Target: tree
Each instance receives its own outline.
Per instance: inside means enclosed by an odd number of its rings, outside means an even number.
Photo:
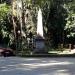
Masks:
[[[75,44],[74,42],[75,40],[74,41],[75,37],[75,0],[71,0],[73,1],[67,3],[65,6],[66,10],[67,10],[68,16],[66,19],[67,22],[65,28],[64,28],[66,32],[66,35],[67,43],[74,44]]]
[[[0,5],[0,33],[2,34],[0,34],[2,42],[0,42],[1,44],[4,43],[4,45],[6,41],[3,40],[5,40],[5,36],[6,37],[11,38],[10,33],[11,35],[12,27],[12,23],[10,22],[11,20],[10,10],[10,6],[5,3],[1,4]],[[9,39],[8,41],[10,41]],[[9,34],[9,37],[8,36]]]
[[[53,46],[56,46],[57,48],[58,44],[63,43],[65,43],[66,39],[65,41],[67,33],[65,32],[71,33],[71,32],[67,27],[69,26],[71,30],[72,30],[71,27],[70,26],[73,26],[72,28],[74,28],[73,24],[74,26],[74,19],[72,22],[71,19],[72,15],[74,15],[75,8],[74,7],[74,3],[75,1],[73,0],[49,0],[51,1],[47,0],[39,0],[41,1],[37,0],[24,0],[25,3],[24,4],[25,12],[24,10],[25,15],[23,16],[25,16],[25,20],[27,19],[26,23],[25,24],[26,37],[30,32],[31,30],[33,34],[34,33],[35,36],[36,32],[36,28],[35,30],[37,23],[36,25],[37,21],[37,12],[39,7],[41,8],[43,15],[43,20],[44,30],[44,34],[45,38],[48,38],[49,39],[49,43],[50,41],[52,45],[53,43]],[[67,25],[69,21],[69,19],[71,23],[69,23],[69,25]],[[28,11],[28,14],[26,14],[26,11]],[[27,17],[30,16],[29,18]]]

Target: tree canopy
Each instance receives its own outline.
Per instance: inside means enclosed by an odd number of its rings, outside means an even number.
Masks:
[[[51,44],[52,47],[56,47],[59,45],[57,44],[64,43],[62,44],[71,43],[75,44],[74,43],[74,41],[73,43],[75,37],[75,0],[23,0],[23,18],[25,18],[25,25],[23,22],[23,33],[27,36],[25,37],[30,37],[28,36],[30,33],[31,31],[33,35],[36,35],[37,15],[38,9],[41,8],[43,16],[43,21],[44,31],[44,35],[47,40],[48,38],[48,40]],[[0,33],[1,37],[0,38],[3,38],[9,34],[11,34],[12,28],[13,24],[12,26],[12,22],[10,22],[9,18],[11,18],[10,11],[10,9],[11,7],[5,3],[1,3],[3,4],[0,4]],[[18,23],[20,22],[18,21],[17,21]],[[23,20],[24,22],[24,19]]]
[[[0,37],[1,41],[0,44],[5,42],[7,41],[4,41],[6,37],[10,38],[7,36],[11,34],[12,27],[12,23],[10,23],[10,19],[11,21],[10,16],[10,6],[5,3],[1,3],[3,4],[0,4]],[[9,40],[8,39],[8,41],[9,41]]]

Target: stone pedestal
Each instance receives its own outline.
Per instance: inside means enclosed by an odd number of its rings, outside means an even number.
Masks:
[[[43,38],[41,37],[36,37],[35,40],[35,46],[34,53],[43,53],[41,54],[46,53],[45,48],[45,42]]]

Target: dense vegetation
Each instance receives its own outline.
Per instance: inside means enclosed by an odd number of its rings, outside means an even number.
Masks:
[[[0,44],[3,45],[7,45],[7,47],[10,41],[11,41],[10,36],[11,38],[10,34],[11,36],[12,27],[12,23],[9,21],[11,21],[11,17],[10,14],[11,16],[10,10],[11,12],[10,7],[10,6],[5,3],[1,3],[3,4],[0,4]]]
[[[27,38],[32,38],[35,34],[36,36],[36,30],[37,16],[37,12],[39,8],[40,7],[42,11],[43,17],[44,34],[44,36],[46,40],[46,45],[50,47],[51,48],[58,48],[59,45],[62,44],[64,45],[64,48],[67,44],[71,44],[73,45],[75,44],[74,40],[75,42],[75,0],[23,0],[23,12],[22,16],[23,22],[22,20],[23,29],[22,28],[23,37],[21,34],[20,36],[22,36],[21,42],[20,42],[17,40],[21,40],[18,38],[16,39],[18,42],[16,43],[22,43],[22,41],[25,43],[22,44],[26,45],[28,44],[24,44],[27,43]],[[5,3],[1,3],[3,4],[0,4],[0,39],[3,39],[1,40],[0,40],[0,44],[5,44],[6,42],[6,44],[10,43],[9,46],[10,46],[15,42],[13,42],[15,39],[16,38],[11,38],[14,37],[13,32],[13,27],[11,17],[12,14],[11,13],[10,6],[12,6]],[[18,17],[16,21],[18,22],[16,24],[20,25],[19,20],[20,20],[22,19],[18,19]],[[17,33],[18,29],[16,32],[16,37],[19,37],[19,34],[18,36]],[[28,20],[24,21],[24,18]],[[26,12],[27,10],[28,12],[28,13]],[[10,17],[10,21],[9,19]]]

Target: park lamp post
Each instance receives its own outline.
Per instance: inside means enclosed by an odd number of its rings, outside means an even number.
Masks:
[[[18,31],[20,35],[20,41],[19,39],[20,43],[20,48],[22,51],[22,29],[23,23],[22,18],[23,14],[22,16],[23,10],[22,0],[17,0],[17,17],[20,23],[20,30]]]

